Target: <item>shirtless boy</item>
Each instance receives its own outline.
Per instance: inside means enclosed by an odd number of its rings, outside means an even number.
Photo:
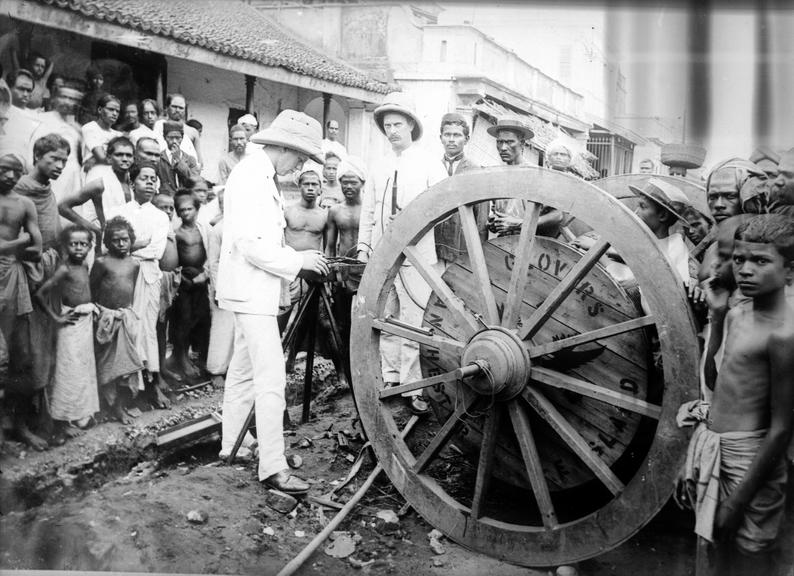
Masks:
[[[189,353],[191,334],[202,326],[207,330],[206,339],[208,339],[209,317],[209,306],[207,292],[207,274],[205,268],[207,258],[205,239],[196,222],[201,201],[192,193],[179,193],[175,199],[176,210],[182,221],[181,225],[176,231],[176,243],[182,274],[181,282],[174,305],[173,340],[176,365],[187,377],[198,377],[200,373],[196,366],[190,361]]]
[[[176,296],[181,280],[181,271],[176,243],[176,233],[170,226],[165,250],[159,262],[159,266],[162,273],[160,307],[157,325],[157,334],[161,376],[180,383],[183,379],[180,374],[168,368],[166,363],[167,327],[170,317],[169,312]],[[174,199],[166,193],[159,193],[152,198],[152,204],[167,215],[170,223],[175,213]]]
[[[327,256],[349,256],[355,258],[355,250],[358,239],[358,231],[361,209],[361,192],[364,182],[364,170],[351,158],[342,162],[339,167],[340,179],[344,202],[330,207],[328,214],[325,243]]]
[[[0,156],[0,328],[6,346],[11,350],[10,359],[14,361],[10,368],[14,371],[23,368],[28,359],[27,350],[14,349],[14,343],[25,338],[18,338],[17,333],[21,325],[20,318],[32,311],[28,282],[22,263],[23,259],[35,260],[40,258],[42,243],[36,208],[31,200],[13,191],[23,171],[22,161],[12,155]],[[39,451],[47,447],[46,441],[33,434],[28,427],[31,406],[31,390],[21,385],[22,380],[7,378],[5,404],[12,411],[14,432],[22,441]]]
[[[321,249],[327,217],[327,212],[316,204],[321,191],[321,182],[320,175],[313,170],[306,170],[300,174],[298,182],[302,199],[286,208],[284,214],[287,225],[285,231],[285,244],[298,251]]]
[[[142,384],[141,373],[143,365],[134,343],[139,322],[132,308],[134,294],[140,263],[129,255],[136,239],[132,226],[123,217],[116,217],[107,222],[104,238],[107,255],[96,258],[90,273],[90,288],[94,303],[99,307],[100,313],[97,325],[95,350],[98,382],[103,398],[111,408],[112,416],[125,425],[133,422],[126,411],[129,400],[136,396]]]
[[[94,349],[93,316],[96,308],[91,299],[88,266],[84,263],[92,246],[92,231],[79,225],[71,225],[62,231],[61,240],[62,249],[65,259],[52,276],[41,287],[35,295],[37,301],[49,314],[58,327],[56,340],[55,363],[51,393],[49,397],[50,415],[56,423],[54,443],[62,444],[67,437],[77,437],[91,424],[93,415],[99,411],[99,406]]]
[[[694,505],[696,513],[696,533],[716,546],[716,573],[722,575],[772,574],[772,551],[783,516],[787,469],[784,456],[791,435],[794,416],[794,387],[791,380],[794,373],[794,312],[786,302],[786,287],[794,278],[794,223],[782,215],[755,216],[737,229],[733,255],[733,274],[741,294],[748,298],[727,311],[727,298],[710,298],[715,332],[722,333],[721,326],[725,323],[724,357],[715,382],[706,381],[714,392],[707,423],[699,424],[690,443],[688,460],[695,462],[679,486],[678,497]],[[697,478],[705,476],[711,481],[694,489]]]

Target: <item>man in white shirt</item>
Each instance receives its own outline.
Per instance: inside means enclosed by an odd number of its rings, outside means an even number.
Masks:
[[[166,386],[160,377],[157,331],[157,324],[159,312],[162,273],[158,264],[165,251],[170,225],[168,216],[152,204],[151,200],[155,192],[157,177],[155,166],[151,164],[134,164],[129,173],[133,191],[133,199],[121,206],[109,210],[107,217],[122,216],[132,225],[137,239],[132,249],[132,256],[141,263],[134,294],[133,309],[140,320],[140,330],[136,343],[139,354],[149,375],[155,406],[159,408],[167,408],[171,405],[164,393]]]
[[[224,227],[217,276],[216,295],[219,307],[234,312],[234,348],[224,387],[221,457],[228,457],[254,402],[259,450],[258,477],[267,487],[295,495],[308,492],[309,484],[289,472],[284,453],[283,424],[286,378],[283,353],[276,318],[282,297],[289,298],[285,287],[301,273],[325,275],[329,272],[325,256],[318,250],[297,251],[284,245],[284,227],[283,200],[277,186],[276,176],[285,176],[300,168],[309,157],[322,164],[320,123],[304,114],[289,109],[279,114],[270,126],[252,137],[251,141],[265,147],[244,157],[230,175],[225,188],[224,207]]]
[[[391,145],[391,149],[371,170],[363,190],[358,242],[358,259],[367,262],[372,248],[376,246],[394,215],[429,187],[448,177],[447,172],[437,158],[413,145],[422,136],[422,124],[405,94],[396,92],[388,95],[382,105],[374,110],[374,120]],[[412,265],[403,264],[389,295],[385,312],[399,317],[401,321],[418,327],[422,325],[424,310],[432,290]],[[385,386],[409,383],[422,378],[419,362],[419,347],[416,342],[381,334],[380,346],[383,375]],[[429,264],[438,266],[432,230],[416,244],[422,258]],[[405,394],[410,410],[418,414],[428,413],[429,407],[421,397],[421,390]]]
[[[322,147],[323,153],[333,152],[338,158],[343,159],[346,157],[347,153],[345,146],[338,141],[339,127],[339,123],[335,120],[328,120],[325,125],[326,129],[326,136],[322,142]]]

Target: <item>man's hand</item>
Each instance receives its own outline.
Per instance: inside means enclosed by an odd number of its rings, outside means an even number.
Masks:
[[[329,266],[324,254],[318,250],[308,250],[300,252],[303,258],[303,263],[301,268],[301,272],[305,272],[311,274],[316,274],[322,276],[328,275],[329,271]]]
[[[687,292],[687,295],[691,303],[696,306],[703,305],[706,301],[706,294],[698,285],[697,279],[691,277],[688,282],[684,284]]]
[[[675,503],[682,509],[693,509],[693,504],[690,500],[688,487],[683,468],[679,472],[676,482],[675,489],[673,496]]]
[[[72,310],[66,314],[54,317],[55,322],[60,325],[72,325],[76,323],[80,319],[81,313],[77,312],[76,310]]]
[[[714,275],[702,283],[706,302],[713,315],[723,315],[727,312],[730,293],[728,289],[722,285]]]
[[[522,222],[521,218],[506,215],[497,211],[494,211],[494,218],[492,223],[493,229],[499,236],[507,235],[520,229]]]

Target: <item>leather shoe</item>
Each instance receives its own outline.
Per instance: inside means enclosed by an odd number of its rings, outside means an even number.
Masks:
[[[429,413],[430,409],[428,403],[420,396],[410,396],[406,398],[406,402],[409,409],[412,414],[417,415],[423,415]]]
[[[287,494],[294,495],[299,495],[306,494],[309,489],[309,484],[297,476],[291,474],[289,470],[283,470],[268,477],[262,482],[266,487],[278,490]]]

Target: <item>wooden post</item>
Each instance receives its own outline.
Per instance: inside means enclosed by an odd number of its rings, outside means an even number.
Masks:
[[[327,93],[323,93],[323,137],[325,138],[327,137],[326,130],[327,130],[326,125],[329,119],[330,109],[330,105],[331,95]]]
[[[253,113],[253,108],[254,90],[256,82],[255,76],[245,75],[246,99],[245,103],[245,107],[246,113]]]

